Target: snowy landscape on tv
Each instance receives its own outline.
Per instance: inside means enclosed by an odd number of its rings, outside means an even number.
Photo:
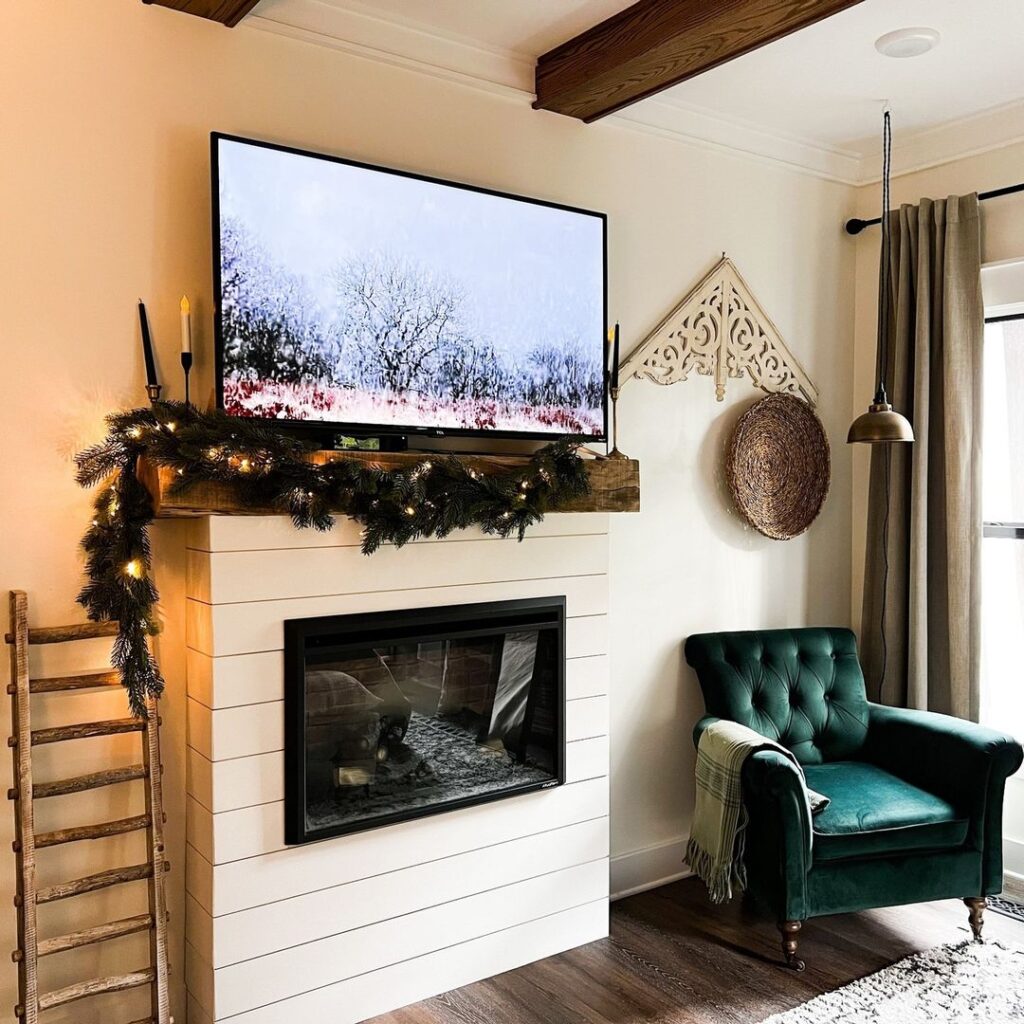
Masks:
[[[415,428],[603,436],[604,255],[602,218],[595,216],[223,139],[218,141],[223,405],[230,414],[250,417]]]

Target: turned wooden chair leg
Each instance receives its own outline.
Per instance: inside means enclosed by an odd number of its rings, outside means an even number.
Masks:
[[[969,910],[969,921],[973,936],[975,941],[982,942],[983,913],[987,905],[987,897],[966,897],[963,901]]]
[[[805,968],[805,962],[797,956],[798,940],[798,934],[802,926],[800,921],[791,920],[780,923],[779,927],[782,937],[782,948],[786,966],[801,973]]]

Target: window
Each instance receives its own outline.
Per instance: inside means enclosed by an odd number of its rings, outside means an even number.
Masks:
[[[1018,736],[1024,734],[1024,687],[1020,666],[1020,645],[1024,632],[1024,305],[1006,312],[1006,306],[986,319],[984,354],[983,491],[982,670],[982,721]]]

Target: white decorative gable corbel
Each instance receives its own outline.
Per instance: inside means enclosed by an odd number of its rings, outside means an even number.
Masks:
[[[633,377],[667,385],[687,378],[691,371],[715,378],[717,400],[724,400],[726,378],[740,378],[746,373],[755,386],[771,393],[782,392],[802,397],[813,406],[817,403],[817,390],[730,259],[723,254],[722,259],[632,353],[620,367],[620,379],[623,383]]]

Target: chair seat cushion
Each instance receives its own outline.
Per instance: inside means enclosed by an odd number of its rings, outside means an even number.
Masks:
[[[940,850],[962,846],[967,836],[968,820],[958,816],[954,807],[946,801],[879,768],[863,762],[842,761],[805,766],[807,786],[830,798],[830,804],[813,818],[815,861],[837,860],[898,853],[914,850]]]

